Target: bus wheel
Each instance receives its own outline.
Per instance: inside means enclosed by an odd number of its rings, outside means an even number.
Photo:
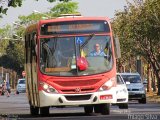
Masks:
[[[34,116],[39,114],[39,107],[35,107],[31,105],[30,106],[30,114]]]
[[[48,116],[49,114],[49,107],[40,107],[40,114],[43,116]]]
[[[105,115],[109,115],[110,113],[110,104],[108,103],[104,104],[101,104],[100,106],[101,110],[101,114]]]
[[[94,112],[97,113],[101,113],[101,108],[99,107],[102,107],[98,104],[96,105],[94,105]]]
[[[91,114],[93,111],[93,106],[84,106],[84,110],[86,114]]]

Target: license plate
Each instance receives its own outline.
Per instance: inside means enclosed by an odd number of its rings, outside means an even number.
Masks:
[[[135,93],[131,92],[129,92],[129,95],[135,95]]]

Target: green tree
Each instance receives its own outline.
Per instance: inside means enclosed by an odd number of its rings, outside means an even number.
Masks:
[[[8,39],[4,40],[4,39],[0,41],[1,42],[7,42],[5,46],[5,44],[0,44],[1,52],[2,50],[4,51],[1,57],[0,58],[0,65],[2,65],[6,68],[12,69],[14,70],[20,75],[24,68],[24,42],[21,41],[23,37],[24,39],[24,33],[27,26],[36,22],[42,19],[47,16],[56,17],[53,15],[57,15],[63,13],[64,13],[64,10],[60,9],[60,11],[59,8],[65,6],[64,8],[67,8],[67,5],[69,9],[65,10],[65,14],[66,13],[76,13],[78,8],[77,5],[78,4],[73,2],[69,2],[63,1],[65,2],[62,2],[53,7],[55,11],[52,11],[52,10],[48,13],[33,13],[27,16],[19,16],[19,20],[14,22],[16,23],[15,24],[13,28],[9,27],[8,27],[1,29],[0,30],[0,38],[4,38],[5,36],[9,36],[7,37],[11,39]],[[57,8],[58,14],[53,12],[57,11],[56,10]],[[61,7],[56,7],[59,6]],[[18,41],[15,41],[16,40]]]
[[[129,3],[128,4],[128,9],[125,11],[121,12],[117,12],[116,15],[115,19],[113,22],[114,30],[115,32],[119,37],[120,35],[123,53],[128,53],[128,51],[131,51],[131,54],[138,55],[140,55],[144,57],[146,61],[148,61],[151,65],[158,80],[158,84],[159,88],[158,94],[160,95],[160,64],[159,60],[160,46],[160,40],[159,42],[160,36],[160,1],[158,0],[146,0],[143,2],[139,2],[135,1],[133,4]],[[127,44],[129,43],[130,45]],[[130,50],[127,49],[129,48]]]
[[[15,42],[20,39],[18,39],[13,36],[13,28],[11,26],[7,25],[6,27],[0,29],[0,66],[4,66],[2,67],[12,69],[17,71],[18,70],[23,67],[22,60],[24,64],[24,62],[23,57],[24,59],[23,55],[19,55],[22,53],[18,51],[23,51],[24,47],[23,49],[18,49],[23,46],[18,44],[20,44],[19,42]]]
[[[21,7],[23,3],[24,0],[0,0],[0,16],[1,18],[3,14],[7,14],[7,11],[9,7],[15,7],[13,8],[20,7]],[[71,0],[46,0],[49,2],[61,1],[64,2],[68,2]],[[36,0],[34,1],[39,1],[37,0]]]
[[[80,13],[76,10],[78,10],[78,3],[76,2],[62,2],[64,3],[60,3],[58,4],[50,10],[50,14],[55,17],[60,16],[60,14],[67,14]]]
[[[0,65],[4,67],[5,68],[11,69],[15,71],[20,75],[22,70],[24,70],[24,55],[23,51],[24,53],[24,48],[22,44],[25,44],[21,41],[13,41],[12,38],[9,42],[9,43],[6,49],[6,54],[3,54],[0,58]]]
[[[12,29],[11,31],[11,26],[8,25],[4,28],[0,28],[0,49],[1,47],[0,52],[0,56],[1,56],[6,53],[6,49],[9,43],[9,39],[7,39],[11,37]]]
[[[24,29],[30,24],[34,23],[42,19],[47,19],[54,18],[61,15],[62,14],[68,14],[79,13],[78,10],[78,3],[76,2],[67,2],[70,0],[63,0],[64,2],[59,3],[52,8],[51,8],[49,12],[45,13],[33,13],[27,16],[23,15],[22,15],[18,17],[20,19],[14,23],[18,24],[16,26],[16,32],[19,31],[18,34],[21,36],[22,33],[24,33]]]

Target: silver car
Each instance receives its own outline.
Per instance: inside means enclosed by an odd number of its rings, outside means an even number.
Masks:
[[[142,103],[145,104],[146,102],[146,93],[145,88],[142,81],[141,77],[139,73],[120,73],[120,74],[123,78],[127,86],[127,87],[129,94],[129,100],[137,100],[140,102],[138,103]]]
[[[17,90],[17,94],[20,93],[26,92],[26,82],[24,78],[20,79],[18,79]]]

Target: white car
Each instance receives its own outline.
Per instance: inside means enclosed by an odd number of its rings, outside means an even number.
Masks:
[[[17,88],[17,92],[16,90],[17,94],[21,93],[26,92],[26,83],[24,82],[26,82],[25,78],[21,78],[23,79],[18,79]]]
[[[128,92],[127,87],[123,79],[119,73],[117,73],[117,82],[116,91],[117,101],[117,105],[118,105],[120,109],[128,109]]]

